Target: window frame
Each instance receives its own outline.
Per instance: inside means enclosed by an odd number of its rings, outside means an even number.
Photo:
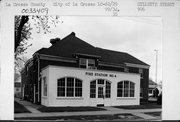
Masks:
[[[125,67],[124,69],[125,70],[123,71],[128,73],[129,71],[129,67]]]
[[[57,90],[56,89],[57,92],[56,94],[57,98],[82,98],[83,96],[83,81],[81,79],[74,77],[70,77],[72,76],[68,77],[64,77],[57,79],[57,88],[56,86]],[[65,89],[64,94],[66,95],[62,96],[58,95],[59,91],[58,90],[59,87],[62,87],[58,85],[58,83],[61,79],[65,79],[64,81],[65,83]],[[73,87],[71,86],[72,87],[68,87],[68,79],[67,81],[68,78],[72,78],[73,80]],[[72,95],[68,96],[68,93],[71,93],[67,91],[69,89],[67,88],[72,88],[73,90],[73,95],[71,96]],[[81,86],[82,87],[76,87],[76,82],[80,82]],[[81,90],[77,92],[76,89],[81,89]],[[78,95],[80,96],[76,95],[76,92],[81,95]]]
[[[46,97],[48,96],[47,91],[48,91],[47,86],[48,85],[47,82],[47,77],[45,77],[47,76],[43,77],[43,96]]]
[[[111,84],[112,82],[108,80],[104,79],[97,79],[90,81],[90,85],[89,88],[90,88],[89,97],[91,99],[99,99],[98,94],[98,89],[100,86],[103,87],[104,95],[104,99],[108,99],[111,98]],[[96,84],[93,84],[95,87],[95,88],[90,87],[93,86],[92,85],[91,83],[95,82],[94,83]],[[93,93],[90,91],[94,90],[96,92]],[[109,85],[109,89],[107,89],[107,85]],[[95,97],[91,97],[92,93],[94,96]],[[107,92],[108,91],[110,92]]]
[[[140,78],[143,79],[143,70],[144,69],[140,68],[139,69]]]
[[[121,81],[117,82],[117,98],[135,98],[135,83],[131,81],[125,80],[123,81]],[[120,85],[118,84],[122,83],[121,87],[122,86],[123,87],[119,88]],[[127,93],[127,96],[125,96],[125,89]],[[133,91],[133,95],[132,96],[131,91]],[[121,94],[119,93],[120,91],[118,90],[121,90]],[[132,90],[131,87],[131,86],[133,86]],[[125,85],[126,82],[126,87]]]
[[[65,88],[66,85],[65,78],[61,78],[57,80],[57,92],[57,96],[65,97],[66,95],[66,86]],[[58,90],[58,89],[64,89],[64,91],[59,90],[61,91]],[[61,86],[58,85],[58,84],[65,84]],[[60,93],[61,95],[59,95]],[[59,82],[60,82],[61,83],[59,83]],[[63,82],[64,82],[65,83],[63,83]],[[61,93],[62,93],[63,94],[61,94]]]
[[[96,93],[97,91],[96,86],[97,88],[97,83],[96,82],[98,81],[94,80],[90,82],[90,87],[89,85],[90,89],[90,98],[96,98]],[[96,91],[92,93],[91,91]],[[94,86],[92,89],[92,85]],[[92,83],[93,84],[91,84],[91,83]],[[95,83],[95,84],[94,85],[94,83]]]
[[[96,67],[96,62],[95,59],[91,59],[91,58],[79,58],[79,66],[80,68],[86,68],[86,69],[97,69],[97,67]],[[83,61],[84,60],[84,61]],[[83,63],[82,63],[83,62]],[[92,66],[93,65],[93,66]]]

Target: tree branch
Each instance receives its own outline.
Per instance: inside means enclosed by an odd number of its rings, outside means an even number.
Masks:
[[[22,30],[24,26],[24,24],[28,22],[29,18],[28,16],[22,16],[21,19],[19,26],[17,30],[16,32],[15,30],[15,45],[14,50],[15,52],[17,48],[22,40],[21,39]]]

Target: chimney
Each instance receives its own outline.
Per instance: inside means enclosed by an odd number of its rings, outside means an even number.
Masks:
[[[72,32],[71,35],[76,36],[75,32]]]
[[[57,43],[59,40],[60,42],[60,38],[56,38],[54,39],[50,39],[50,43],[53,45]]]

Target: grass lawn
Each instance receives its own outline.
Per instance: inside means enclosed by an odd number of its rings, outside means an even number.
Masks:
[[[137,120],[142,119],[142,118],[135,116],[131,114],[116,114],[112,115],[88,115],[72,116],[59,116],[55,117],[57,116],[53,117],[33,117],[29,118],[31,117],[26,118],[28,117],[24,118],[15,118],[15,120],[24,120],[22,119],[27,120],[62,120],[60,121],[69,120],[67,121],[74,120],[92,120],[96,121],[105,120],[112,120],[121,121],[125,120],[123,121],[127,120],[125,121],[130,120]]]
[[[146,103],[141,103],[140,105],[136,105],[122,106],[114,106],[115,108],[128,109],[149,109],[162,108],[162,105],[157,105],[156,101],[155,103],[153,102],[150,103],[150,102]]]
[[[31,113],[31,112],[27,110],[24,106],[20,104],[15,101],[14,102],[14,113]]]
[[[157,116],[161,116],[161,112],[145,112],[145,114],[146,114],[157,117]]]
[[[70,112],[85,111],[102,111],[107,109],[104,109],[96,107],[49,107],[43,106],[37,109],[42,112]]]

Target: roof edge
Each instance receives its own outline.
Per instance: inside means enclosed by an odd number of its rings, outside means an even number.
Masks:
[[[127,63],[125,62],[124,64],[129,67],[133,67],[140,68],[149,69],[150,67],[150,65],[143,65],[139,64]]]

